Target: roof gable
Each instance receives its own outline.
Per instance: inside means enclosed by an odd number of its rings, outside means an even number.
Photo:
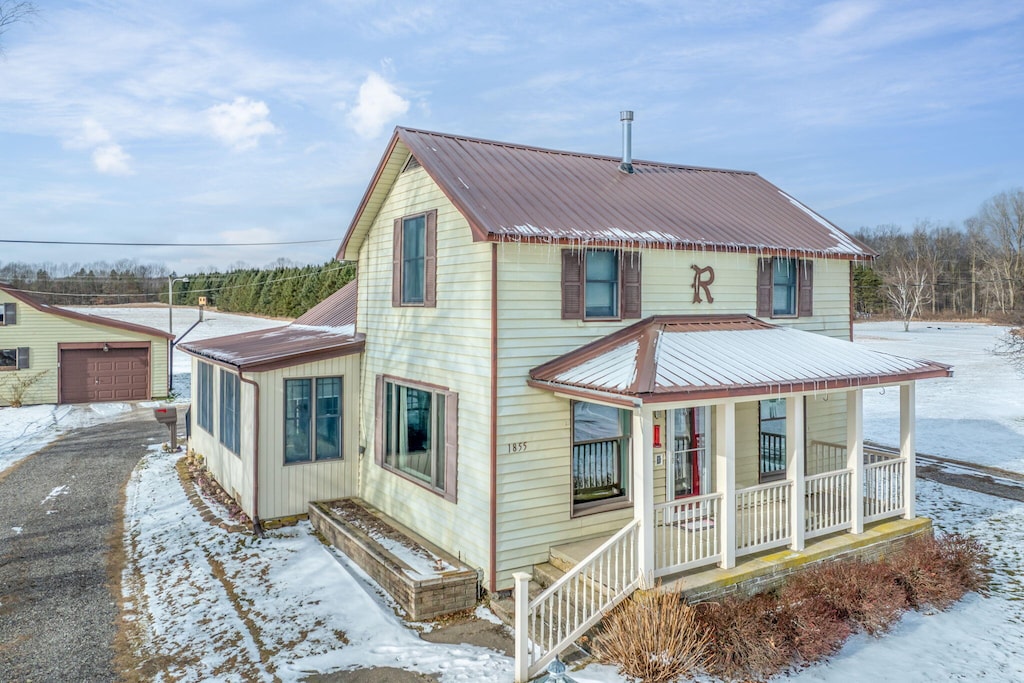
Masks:
[[[77,321],[119,329],[167,339],[173,339],[174,335],[159,329],[90,314],[73,311],[44,303],[24,291],[16,289],[5,283],[0,283],[0,290],[19,301],[40,312],[57,316]]]
[[[345,237],[337,258],[351,260],[411,153],[468,221],[475,241],[525,241],[666,248],[785,253],[837,258],[869,258],[873,251],[755,173],[635,161],[633,175],[620,172],[618,158],[551,150],[398,127]]]

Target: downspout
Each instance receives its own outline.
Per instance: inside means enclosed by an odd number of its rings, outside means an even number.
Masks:
[[[243,376],[241,368],[238,368],[238,374],[241,381],[252,386],[254,391],[254,423],[253,454],[253,503],[252,522],[254,535],[258,538],[263,538],[263,532],[259,518],[258,502],[259,498],[259,453],[260,431],[260,392],[258,383]]]
[[[489,511],[490,519],[489,578],[490,592],[494,592],[496,588],[497,536],[497,415],[498,399],[497,395],[498,379],[498,327],[497,316],[498,302],[497,285],[498,281],[497,264],[497,243],[492,243],[491,268],[491,317],[490,342],[491,346],[490,373],[491,394],[490,399],[490,498]]]

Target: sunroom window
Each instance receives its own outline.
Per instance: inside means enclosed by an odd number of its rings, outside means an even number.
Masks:
[[[340,459],[342,455],[342,378],[338,377],[325,378],[285,379],[285,408],[284,427],[285,447],[284,458],[286,463],[293,463]]]
[[[573,498],[574,506],[585,506],[596,502],[625,497],[628,489],[628,467],[630,432],[630,412],[613,407],[584,402],[572,402],[572,431],[573,441],[572,458]]]

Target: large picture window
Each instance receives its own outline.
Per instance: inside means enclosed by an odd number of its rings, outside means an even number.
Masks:
[[[443,495],[448,499],[454,500],[455,490],[457,435],[457,395],[449,391],[433,387],[381,378],[379,382],[380,398],[378,409],[378,451],[380,462],[384,467]]]
[[[572,459],[573,494],[574,510],[585,509],[590,504],[626,497],[628,492],[629,452],[631,417],[629,412],[618,408],[583,402],[572,402],[572,436],[573,440]]]
[[[197,385],[197,418],[199,427],[212,434],[214,429],[213,424],[213,367],[210,363],[198,362]]]
[[[286,463],[293,463],[340,459],[342,455],[342,377],[327,378],[285,379],[284,458]]]
[[[240,451],[240,381],[237,375],[225,369],[220,369],[220,401],[219,424],[219,437],[220,443],[237,455]]]
[[[759,482],[767,482],[781,479],[785,477],[787,456],[786,441],[786,399],[780,398],[759,401]]]

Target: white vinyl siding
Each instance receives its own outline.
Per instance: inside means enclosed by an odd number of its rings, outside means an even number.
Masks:
[[[490,412],[490,292],[491,244],[473,243],[468,223],[421,168],[413,168],[400,174],[359,250],[358,331],[367,334],[362,371],[359,444],[366,449],[361,461],[362,480],[359,493],[363,499],[474,567],[489,570]],[[375,384],[378,374],[445,388],[458,396],[458,428],[457,503],[446,500],[438,494],[375,464]],[[436,307],[392,307],[392,267],[395,219],[436,210]]]

